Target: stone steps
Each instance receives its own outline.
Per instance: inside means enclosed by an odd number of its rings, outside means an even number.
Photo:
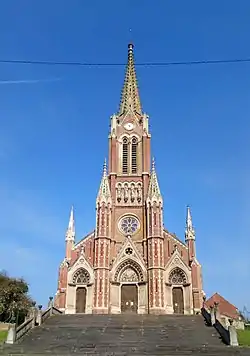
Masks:
[[[200,316],[180,316],[168,315],[164,316],[144,315],[57,315],[50,318],[40,327],[36,327],[18,343],[10,346],[6,345],[2,351],[3,355],[46,355],[50,354],[63,355],[93,355],[108,356],[115,355],[119,356],[130,355],[148,355],[152,356],[161,355],[167,356],[176,355],[200,355],[204,354],[217,356],[236,355],[250,355],[250,350],[238,348],[231,348],[223,344],[214,328],[205,326],[204,319]]]

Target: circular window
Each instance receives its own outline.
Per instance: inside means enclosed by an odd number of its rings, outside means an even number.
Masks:
[[[139,221],[134,217],[128,216],[130,217],[125,217],[121,219],[119,224],[119,228],[122,233],[126,235],[131,235],[135,233],[139,228]]]

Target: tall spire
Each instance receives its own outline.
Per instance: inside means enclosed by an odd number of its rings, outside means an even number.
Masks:
[[[74,240],[75,236],[75,227],[74,214],[74,210],[73,205],[71,208],[69,221],[68,228],[66,234],[66,240],[70,240],[70,239]]]
[[[155,161],[153,157],[152,164],[151,174],[150,178],[148,190],[147,202],[151,202],[151,203],[155,202],[157,203],[161,203],[163,202],[160,190],[157,176],[155,166]]]
[[[193,227],[192,218],[190,208],[188,205],[187,208],[186,222],[185,239],[188,240],[194,240],[195,238],[195,231]]]
[[[137,81],[135,68],[134,61],[134,57],[133,50],[134,46],[130,43],[128,46],[128,60],[126,70],[125,78],[122,93],[120,105],[119,112],[120,115],[127,112],[130,108],[131,108],[134,113],[142,114],[142,112]]]
[[[99,191],[97,198],[97,203],[105,202],[108,203],[108,202],[111,203],[111,195],[109,183],[107,173],[107,167],[106,160],[105,158],[103,168],[103,172],[100,186]]]

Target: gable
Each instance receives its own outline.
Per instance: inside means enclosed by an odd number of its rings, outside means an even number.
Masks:
[[[90,282],[93,283],[94,281],[94,272],[92,267],[87,260],[85,255],[84,252],[83,247],[81,251],[81,252],[77,258],[71,266],[69,267],[68,272],[68,283],[72,283],[73,281],[73,277],[76,271],[77,272],[79,270],[86,270],[88,273],[90,277]]]
[[[113,265],[111,271],[111,277],[114,278],[115,273],[118,268],[123,262],[128,261],[133,261],[140,266],[141,269],[144,276],[146,276],[147,271],[146,268],[144,261],[142,257],[139,253],[134,242],[133,241],[130,237],[127,237],[124,242],[118,254],[113,263]]]
[[[186,274],[188,281],[188,283],[191,283],[191,269],[184,261],[177,248],[176,248],[174,252],[168,261],[165,267],[165,272],[166,270],[165,277],[167,282],[168,280],[168,278],[171,272],[176,268],[180,269]]]

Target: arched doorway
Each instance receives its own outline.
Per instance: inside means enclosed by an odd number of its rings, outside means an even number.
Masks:
[[[172,291],[172,301],[173,309],[174,313],[179,314],[184,314],[184,306],[183,285],[187,284],[187,279],[186,275],[182,269],[178,267],[175,267],[171,272],[169,276],[169,283],[173,286]]]
[[[90,276],[87,270],[83,268],[79,268],[75,273],[73,277],[73,282],[76,286],[76,293],[75,308],[75,312],[78,313],[85,313],[86,311],[86,301],[87,291],[86,287],[90,281]]]
[[[86,307],[86,288],[84,287],[78,287],[76,291],[76,313],[85,313]]]
[[[175,314],[184,314],[184,304],[183,293],[183,289],[180,287],[173,287],[172,291],[173,309]]]
[[[138,288],[136,284],[123,284],[121,287],[121,313],[137,313],[138,307]]]
[[[119,282],[121,286],[120,293],[120,309],[121,313],[138,313],[138,282],[143,282],[143,274],[141,268],[138,263],[130,259],[123,262],[118,268],[115,275],[115,281]]]

